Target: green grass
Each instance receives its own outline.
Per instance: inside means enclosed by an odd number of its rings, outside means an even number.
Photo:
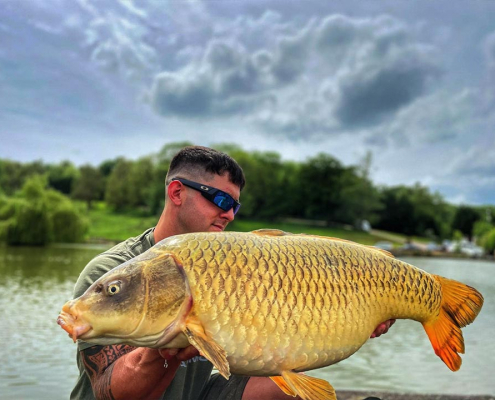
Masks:
[[[94,209],[89,210],[88,215],[90,222],[90,226],[88,235],[89,241],[93,242],[98,241],[105,241],[120,242],[130,237],[137,236],[147,229],[156,225],[159,217],[151,216],[143,216],[138,213],[116,213],[107,207],[105,203],[95,203]]]
[[[93,209],[88,212],[88,216],[90,220],[90,227],[88,237],[89,242],[96,242],[105,241],[118,242],[140,234],[147,229],[156,225],[159,216],[143,216],[136,212],[116,213],[107,207],[105,203],[96,203]],[[337,228],[329,228],[296,223],[280,222],[271,222],[252,220],[245,220],[241,218],[229,224],[226,230],[246,232],[258,229],[279,229],[287,232],[296,233],[302,233],[333,237],[349,240],[368,245],[372,245],[379,241],[386,240],[390,241],[396,245],[404,243],[405,239],[404,235],[381,232],[376,235],[360,231]]]

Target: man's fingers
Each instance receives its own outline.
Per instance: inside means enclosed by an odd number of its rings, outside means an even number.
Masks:
[[[394,324],[396,320],[395,319],[391,319],[379,324],[376,328],[374,332],[370,335],[370,338],[373,338],[381,336],[383,334],[387,333],[390,327]]]
[[[178,354],[179,350],[180,349],[171,348],[168,348],[164,349],[158,349],[160,356],[167,360],[169,360],[176,356]]]
[[[199,351],[193,346],[191,345],[183,349],[180,349],[177,355],[177,359],[181,361],[185,361],[199,355]]]

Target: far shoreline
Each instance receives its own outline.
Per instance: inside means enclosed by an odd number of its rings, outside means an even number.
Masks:
[[[462,395],[440,394],[428,394],[406,393],[399,393],[378,391],[370,390],[364,391],[336,390],[337,400],[363,400],[368,397],[376,397],[382,400],[495,400],[495,396],[491,395]]]

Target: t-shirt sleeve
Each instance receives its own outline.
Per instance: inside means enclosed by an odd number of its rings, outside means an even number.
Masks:
[[[87,264],[81,273],[74,287],[73,298],[79,297],[98,279],[107,272],[128,260],[122,254],[110,253],[104,253],[97,256]],[[78,351],[94,346],[93,344],[78,340]]]

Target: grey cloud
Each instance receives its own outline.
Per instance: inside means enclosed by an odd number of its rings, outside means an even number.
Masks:
[[[173,74],[165,72],[158,75],[155,80],[151,93],[151,101],[155,110],[162,115],[171,115],[176,114],[182,116],[204,116],[209,114],[212,110],[214,98],[214,91],[210,79],[202,79],[201,75],[196,76],[194,80],[188,80],[177,74]]]
[[[156,68],[157,56],[155,48],[146,43],[145,37],[147,34],[146,28],[136,23],[126,19],[108,16],[107,18],[97,18],[90,22],[86,32],[86,44],[91,50],[91,58],[101,67],[112,72],[119,72],[126,78],[145,78],[149,72]]]
[[[336,115],[343,125],[352,126],[360,126],[364,124],[373,124],[381,121],[384,116],[393,113],[425,92],[428,80],[437,73],[438,69],[428,63],[414,62],[400,62],[382,65],[375,71],[359,71],[343,78],[339,84],[339,97],[335,110]]]
[[[278,44],[274,54],[274,61],[272,65],[272,73],[276,80],[283,84],[288,84],[292,82],[304,71],[308,56],[310,52],[309,41],[311,40],[310,31],[303,29],[297,36],[289,37],[282,37],[278,42]]]
[[[490,68],[495,68],[495,32],[494,32],[489,35],[486,38],[483,45],[483,48],[487,63]]]
[[[485,98],[485,108],[490,112],[495,109],[495,31],[486,37],[483,43],[483,49],[485,58],[486,68],[486,72],[487,76],[486,79],[487,83],[485,86],[484,96]]]
[[[208,40],[203,48],[196,46],[193,57],[182,58],[186,63],[182,68],[157,75],[149,96],[155,110],[161,115],[216,117],[243,114],[267,129],[280,132],[292,137],[317,135],[323,132],[330,134],[361,127],[365,124],[376,124],[394,115],[401,109],[428,92],[430,83],[438,76],[440,69],[433,56],[434,49],[417,42],[401,22],[391,17],[358,19],[337,15],[312,20],[296,29],[293,25],[283,24],[277,14],[266,14],[257,20],[243,18],[216,30],[216,35]],[[249,27],[252,32],[264,27],[263,44],[242,39],[238,31],[239,26]],[[276,98],[270,107],[263,109],[267,104],[259,99]]]
[[[212,41],[209,45],[206,51],[205,58],[205,62],[210,64],[213,69],[217,70],[228,70],[233,68],[239,65],[241,57],[239,51],[235,51],[231,46],[225,43],[218,41]]]
[[[439,75],[440,69],[434,57],[432,48],[415,42],[404,26],[398,21],[390,17],[381,17],[374,19],[353,20],[340,16],[325,19],[320,28],[319,42],[320,48],[324,43],[328,54],[333,46],[345,61],[340,66],[334,108],[335,115],[342,125],[350,127],[377,123],[425,93],[430,82]],[[346,45],[334,42],[333,34],[339,37]]]
[[[165,72],[157,75],[150,93],[150,98],[154,108],[160,115],[196,116],[200,117],[213,116],[225,116],[250,112],[264,102],[260,100],[267,96],[272,85],[268,76],[267,67],[270,63],[270,56],[261,53],[249,54],[240,44],[214,40],[209,43],[203,58],[176,72]]]
[[[452,179],[455,179],[464,186],[471,186],[478,187],[478,189],[486,189],[489,187],[495,187],[495,151],[492,147],[488,149],[484,147],[475,146],[466,151],[464,155],[458,158],[451,171],[447,176]],[[493,192],[491,194],[493,197]]]
[[[457,93],[449,91],[439,91],[429,95],[421,97],[399,111],[394,118],[370,130],[368,141],[370,143],[376,141],[380,142],[387,140],[398,146],[419,146],[426,143],[432,144],[443,142],[450,142],[464,135],[468,132],[472,134],[483,130],[476,122],[475,108],[477,93],[467,90],[463,90]]]

